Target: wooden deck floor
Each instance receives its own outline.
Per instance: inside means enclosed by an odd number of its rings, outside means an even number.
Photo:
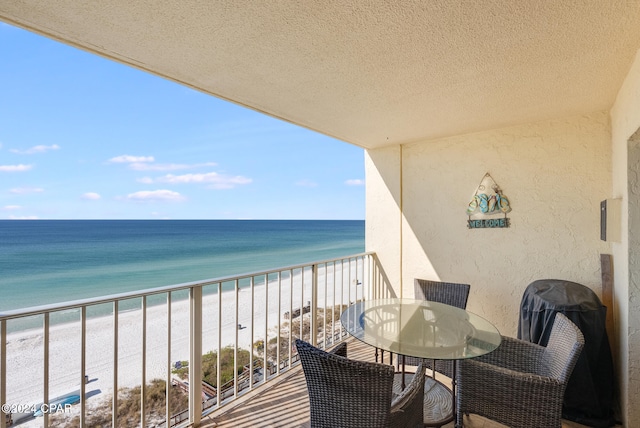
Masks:
[[[220,410],[220,413],[209,415],[203,421],[201,426],[211,428],[309,428],[308,398],[305,380],[300,366],[298,366],[275,382],[245,395],[235,403]],[[350,341],[348,345],[348,354],[350,358],[369,361],[374,361],[374,355],[371,347],[365,345],[358,341]],[[475,415],[464,418],[464,426],[468,428],[496,428],[504,426]],[[570,421],[563,421],[563,428],[581,428],[584,426]],[[454,427],[453,422],[444,426],[450,428]]]

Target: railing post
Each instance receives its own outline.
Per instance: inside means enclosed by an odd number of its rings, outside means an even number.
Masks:
[[[373,289],[374,286],[373,281],[372,268],[372,264],[373,259],[371,255],[367,255],[366,258],[366,270],[363,265],[363,269],[365,278],[363,281],[363,283],[366,278],[367,290],[367,299],[373,299],[373,294],[374,296]]]
[[[269,313],[269,274],[265,274],[264,280],[265,292],[265,317],[264,319],[265,323],[264,328],[263,351],[262,368],[263,374],[262,381],[266,384],[268,377],[268,357],[267,353],[268,345],[268,335]]]
[[[146,409],[145,411],[146,403],[146,338],[147,316],[147,297],[143,295],[141,303],[142,318],[141,322],[142,326],[141,348],[141,383],[140,406],[140,420],[141,418],[140,427],[142,428],[146,428]]]
[[[189,373],[189,420],[193,427],[199,426],[202,414],[202,383],[201,379],[202,365],[202,286],[191,287],[189,296],[190,304],[190,350]]]
[[[221,359],[222,349],[221,345],[222,323],[222,282],[219,282],[217,290],[218,306],[218,327],[216,369],[217,369],[216,388],[216,400],[218,408],[220,407],[222,400],[222,393],[221,370]]]
[[[119,338],[118,334],[119,330],[119,301],[115,300],[113,303],[113,375],[113,385],[112,408],[112,428],[117,428],[118,424],[117,420],[118,398],[118,354]]]
[[[50,329],[50,314],[45,312],[43,322],[43,347],[44,361],[43,380],[44,388],[43,399],[43,403],[50,403],[49,396],[49,351]],[[43,426],[48,427],[49,425],[49,412],[43,412]]]
[[[86,384],[85,380],[86,372],[86,327],[87,307],[82,305],[81,310],[81,361],[80,396],[80,427],[82,428],[86,427]]]
[[[377,279],[375,276],[375,258],[371,256],[369,258],[369,263],[368,270],[369,274],[370,292],[370,299],[374,299],[378,296],[375,290],[377,289]]]
[[[6,343],[7,335],[6,326],[7,322],[4,320],[0,320],[0,366],[2,370],[0,370],[0,404],[6,404],[6,376],[7,372],[6,357]],[[6,428],[6,414],[3,410],[0,414],[0,428]]]
[[[312,284],[310,310],[310,340],[313,345],[317,347],[317,316],[318,294],[318,265],[315,264],[311,266],[312,272]],[[303,315],[301,310],[301,321],[302,323]]]
[[[235,299],[235,320],[234,325],[235,331],[234,354],[234,375],[233,379],[234,389],[234,399],[236,399],[238,395],[238,351],[239,329],[239,295],[240,291],[239,284],[239,279],[235,279],[234,283],[235,285],[235,291],[234,295]]]
[[[282,322],[282,312],[281,307],[282,303],[281,301],[282,297],[281,282],[281,272],[278,272],[278,289],[277,318],[277,333],[276,342],[277,346],[276,351],[276,362],[277,366],[276,371],[279,376],[281,368],[281,353],[280,346],[281,342]]]
[[[288,367],[292,367],[293,349],[293,272],[294,272],[292,268],[289,272],[289,315],[288,344]]]
[[[255,287],[255,277],[252,276],[250,279],[250,298],[251,302],[250,305],[251,309],[250,313],[249,336],[250,334],[249,353],[249,390],[253,389],[254,367],[253,349],[254,339],[254,325],[255,321],[254,317],[255,311],[255,303],[254,299]]]
[[[167,294],[167,299],[166,303],[167,311],[167,359],[166,361],[167,367],[165,391],[165,428],[169,428],[171,425],[171,415],[172,411],[171,406],[171,390],[172,392],[171,377],[172,366],[171,361],[171,348],[172,338],[171,334],[172,298],[172,294],[169,290]]]

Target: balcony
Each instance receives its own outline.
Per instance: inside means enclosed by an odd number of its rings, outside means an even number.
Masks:
[[[305,381],[292,341],[300,337],[326,349],[341,341],[349,340],[349,358],[372,361],[376,358],[373,349],[347,337],[339,322],[339,314],[348,304],[363,299],[393,295],[373,252],[249,274],[58,305],[20,310],[0,315],[1,357],[0,399],[13,407],[12,415],[0,421],[0,426],[46,427],[52,426],[229,427],[309,427],[308,404]],[[501,426],[478,416],[465,417],[465,426],[490,428]],[[230,380],[223,377],[224,365],[232,368]],[[225,354],[231,359],[214,358],[213,378],[211,357]],[[34,324],[40,325],[25,332],[16,330]],[[565,421],[563,427],[581,427],[573,422]]]
[[[301,368],[297,367],[281,381],[271,387],[254,391],[249,394],[243,399],[225,409],[204,418],[201,426],[208,428],[246,428],[269,427],[290,428],[309,427],[309,414],[306,384]],[[350,358],[365,361],[375,361],[374,352],[371,347],[356,340],[348,340],[348,354]],[[463,421],[465,428],[499,428],[505,426],[476,415],[464,416]],[[562,428],[581,428],[585,426],[563,419]],[[455,423],[451,422],[443,428],[453,428]],[[438,377],[446,383],[449,379]]]
[[[372,252],[347,257],[253,273],[74,302],[11,311],[0,314],[0,402],[10,405],[3,409],[12,416],[0,420],[0,428],[10,425],[28,427],[67,426],[104,426],[178,427],[199,424],[201,420],[245,400],[247,396],[298,371],[296,350],[288,345],[300,337],[321,347],[330,347],[346,338],[339,321],[340,312],[351,303],[363,299],[389,296],[391,292]]]

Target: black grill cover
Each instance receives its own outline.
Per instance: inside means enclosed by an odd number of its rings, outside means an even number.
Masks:
[[[521,304],[518,331],[518,338],[546,346],[553,324],[556,312],[561,312],[577,325],[585,337],[585,345],[567,385],[563,407],[563,417],[588,426],[597,427],[610,427],[616,425],[613,413],[614,376],[612,357],[605,325],[606,308],[592,290],[585,286],[577,283],[561,280],[546,279],[535,281],[528,286],[524,293]]]

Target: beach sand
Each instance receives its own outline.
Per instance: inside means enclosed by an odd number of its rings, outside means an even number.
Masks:
[[[290,279],[282,280],[280,299],[280,310],[278,314],[278,281],[270,281],[267,288],[262,284],[249,288],[243,288],[238,291],[238,317],[236,321],[235,291],[222,291],[221,329],[218,328],[218,294],[211,294],[203,296],[203,353],[218,349],[218,339],[222,348],[236,344],[236,323],[246,327],[238,330],[238,348],[250,349],[251,343],[263,338],[267,329],[269,338],[275,337],[279,318],[283,325],[288,322],[283,313],[306,305],[311,299],[311,280],[305,276],[303,294],[300,274],[293,276],[293,286]],[[146,382],[156,378],[167,379],[168,364],[189,359],[189,301],[173,299],[171,306],[171,355],[167,354],[167,304],[148,306],[146,313]],[[43,402],[43,368],[44,364],[43,331],[39,329],[7,334],[7,404],[34,404]],[[114,336],[113,315],[90,318],[86,320],[86,374],[89,382],[85,384],[88,412],[106,405],[109,409],[113,386]],[[79,392],[81,380],[81,329],[79,321],[51,327],[49,345],[49,399]],[[139,386],[142,380],[142,327],[143,311],[139,309],[118,312],[118,388]],[[318,307],[340,304],[340,294],[344,294],[342,302],[346,304],[356,296],[348,296],[349,284],[337,282],[335,299],[330,272],[328,285],[323,274],[319,274]],[[38,427],[43,425],[43,418],[36,418],[18,425],[24,427]],[[73,405],[71,415],[79,412],[79,405]],[[264,303],[268,301],[268,313]],[[253,310],[250,309],[253,295]]]

